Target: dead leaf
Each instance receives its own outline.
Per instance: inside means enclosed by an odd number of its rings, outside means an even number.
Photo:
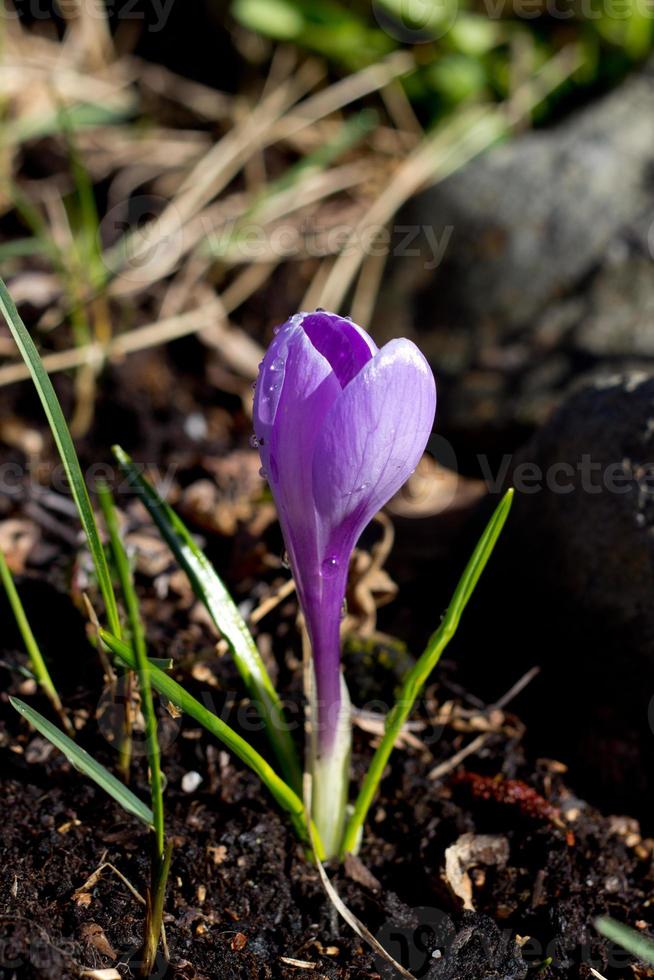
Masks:
[[[80,933],[84,942],[96,949],[102,955],[112,959],[117,959],[117,954],[109,942],[102,928],[99,924],[91,922],[83,924],[80,929]]]
[[[381,891],[381,884],[357,856],[349,853],[345,856],[344,866],[346,875],[352,880],[373,891]]]
[[[473,884],[468,871],[478,865],[504,867],[509,859],[509,844],[506,837],[499,835],[478,835],[467,833],[460,836],[457,841],[445,850],[445,879],[455,895],[463,900],[464,910],[475,911],[472,900]]]
[[[4,553],[8,566],[13,574],[20,574],[24,572],[27,559],[40,540],[40,531],[37,525],[31,520],[17,519],[8,519],[0,522],[0,549]]]
[[[92,978],[92,980],[122,980],[121,975],[115,968],[109,968],[107,969],[100,969],[82,970],[81,976]]]
[[[212,858],[214,865],[220,865],[227,859],[227,848],[223,845],[219,845],[217,846],[211,846],[207,848],[207,852]]]

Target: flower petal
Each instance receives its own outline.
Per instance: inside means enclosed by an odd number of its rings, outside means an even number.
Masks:
[[[268,349],[261,366],[254,402],[254,426],[259,445],[260,457],[273,494],[295,577],[300,588],[304,570],[317,568],[317,539],[316,514],[312,499],[311,468],[316,438],[326,414],[341,392],[341,388],[328,362],[313,345],[298,321],[294,316],[279,332]]]
[[[323,562],[349,554],[361,532],[374,515],[399,489],[414,470],[424,450],[433,426],[436,403],[435,379],[425,358],[411,341],[400,339],[387,343],[355,376],[329,410],[315,445],[313,464],[313,495],[323,532],[320,550]]]
[[[302,326],[315,348],[327,359],[342,387],[346,386],[372,357],[379,350],[366,332],[351,320],[323,311],[317,311],[303,315]]]

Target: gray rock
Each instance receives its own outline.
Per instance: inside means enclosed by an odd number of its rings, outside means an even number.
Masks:
[[[580,373],[630,368],[635,363],[654,366],[654,63],[610,93],[551,129],[528,133],[483,155],[455,175],[415,197],[397,218],[398,227],[427,227],[413,244],[416,254],[389,258],[375,329],[381,340],[398,333],[414,337],[428,356],[442,384],[441,422],[455,429],[540,425]],[[433,242],[448,240],[441,263],[432,268]]]
[[[528,666],[537,661],[544,669],[537,695],[535,727],[546,733],[542,743],[577,765],[577,775],[589,781],[590,798],[607,792],[624,813],[628,804],[643,807],[643,794],[654,787],[654,698],[654,377],[633,374],[582,388],[565,401],[549,422],[515,460],[511,480],[518,490],[504,541],[508,563],[501,582],[511,623],[510,653]]]
[[[575,346],[581,351],[602,359],[635,356],[654,358],[654,268],[650,257],[628,252],[625,260],[606,265],[596,276],[583,297],[584,302],[575,339]]]
[[[435,271],[421,268],[420,256],[413,261],[414,289],[424,288],[418,304],[426,316],[474,325],[504,332],[530,325],[547,304],[575,286],[602,259],[608,247],[627,226],[641,224],[644,212],[654,217],[654,69],[628,80],[617,90],[550,130],[529,133],[484,155],[447,180],[423,192],[411,201],[401,218],[407,224],[432,225],[439,238],[447,225],[453,228],[443,262]]]

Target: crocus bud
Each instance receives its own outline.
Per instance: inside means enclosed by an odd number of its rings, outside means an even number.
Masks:
[[[262,465],[272,491],[313,652],[315,752],[313,812],[327,851],[337,849],[339,828],[321,826],[320,811],[330,807],[342,813],[325,818],[331,825],[343,819],[348,774],[343,774],[344,742],[349,746],[349,708],[340,669],[340,623],[350,558],[358,537],[377,511],[395,494],[416,467],[431,432],[437,403],[434,377],[423,355],[411,341],[399,338],[378,349],[366,332],[348,319],[321,310],[293,315],[277,332],[262,362],[254,400],[254,428]],[[326,784],[338,780],[340,793]]]

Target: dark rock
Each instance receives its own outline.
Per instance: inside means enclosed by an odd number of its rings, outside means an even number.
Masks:
[[[589,798],[625,812],[652,812],[645,799],[654,785],[654,517],[654,377],[634,374],[586,386],[567,399],[548,423],[514,461],[510,481],[516,486],[515,502],[496,565],[493,601],[497,610],[499,584],[503,614],[512,625],[502,636],[502,663],[513,671],[540,663],[544,673],[532,686],[532,702],[520,710],[530,718],[530,728],[542,751],[571,762],[575,768],[572,784],[587,791]]]
[[[493,920],[486,916],[467,911],[464,915],[464,924],[444,953],[442,959],[436,960],[431,969],[426,973],[427,980],[466,980],[473,976],[482,980],[522,980],[528,975],[528,966],[522,957],[520,951],[510,930],[501,931]]]

